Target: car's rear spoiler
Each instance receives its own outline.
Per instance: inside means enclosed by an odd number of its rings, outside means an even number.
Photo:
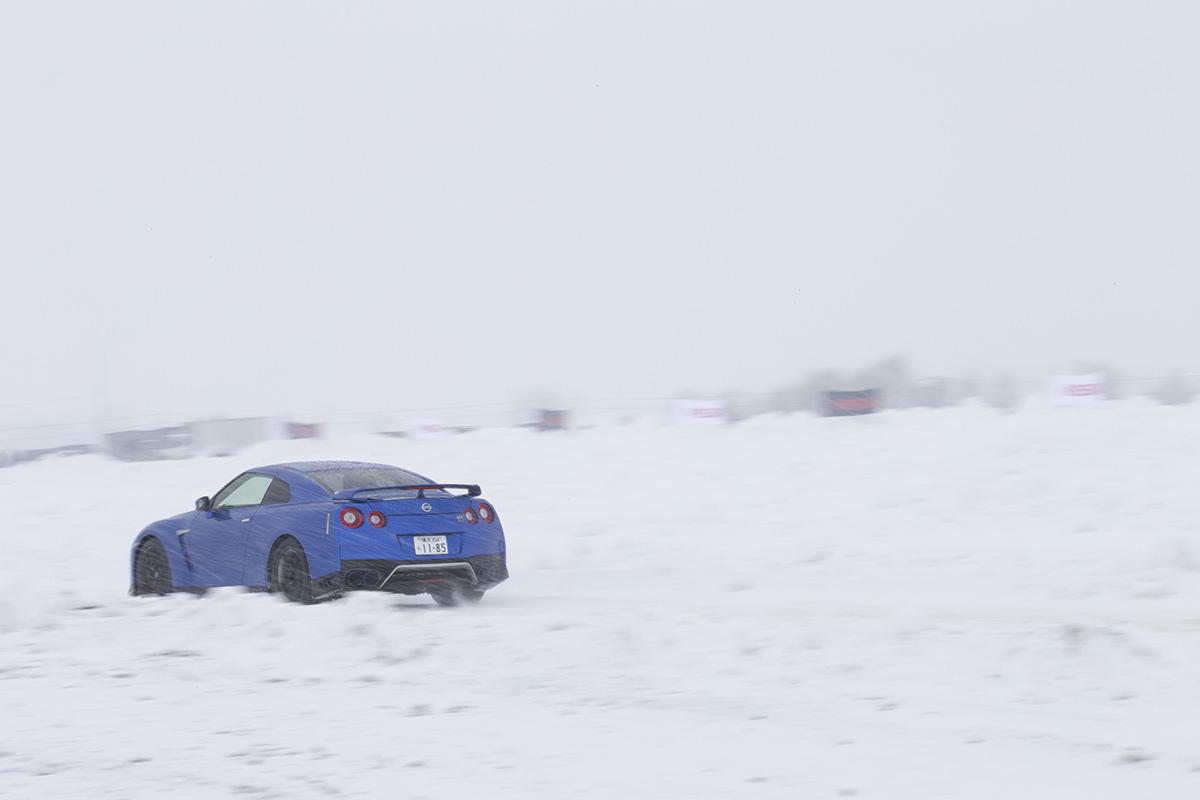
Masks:
[[[470,484],[421,484],[419,485],[403,485],[376,487],[365,489],[349,489],[336,492],[333,496],[334,501],[352,502],[358,499],[358,495],[372,492],[395,491],[417,491],[417,498],[424,498],[424,492],[428,490],[441,490],[458,489],[465,490],[468,497],[478,497],[481,493],[480,485]]]

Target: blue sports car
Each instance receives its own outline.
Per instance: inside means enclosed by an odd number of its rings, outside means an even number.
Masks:
[[[481,499],[478,485],[436,483],[425,477],[393,466],[353,462],[298,462],[261,467],[241,473],[211,497],[198,498],[194,510],[151,524],[137,536],[131,551],[132,594],[160,595],[175,591],[201,591],[210,587],[239,586],[279,593],[296,602],[313,603],[358,589],[411,594],[429,593],[441,606],[478,601],[485,592],[508,578],[504,532],[493,505]]]

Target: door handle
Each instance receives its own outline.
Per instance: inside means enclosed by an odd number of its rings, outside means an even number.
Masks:
[[[244,518],[240,520],[243,523],[249,523],[251,520],[251,518]]]

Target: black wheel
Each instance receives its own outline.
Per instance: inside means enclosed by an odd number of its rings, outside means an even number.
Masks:
[[[461,588],[452,590],[441,590],[430,592],[434,600],[439,606],[456,606],[466,604],[476,604],[484,597],[485,591],[466,589]]]
[[[269,566],[269,591],[282,593],[288,600],[304,604],[314,603],[311,576],[303,549],[294,541],[285,541],[275,548]]]
[[[135,561],[135,570],[134,595],[164,595],[172,592],[172,582],[168,560],[161,543],[156,538],[147,538],[138,550]]]

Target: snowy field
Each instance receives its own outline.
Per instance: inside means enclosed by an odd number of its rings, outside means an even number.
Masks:
[[[0,795],[22,798],[182,797],[629,798],[1200,798],[1200,410],[1129,403],[1071,411],[1027,410],[1011,416],[977,408],[899,412],[861,419],[762,418],[729,428],[617,427],[555,435],[503,429],[418,442],[370,437],[274,443],[230,458],[130,465],[81,456],[0,469],[4,593],[0,598]],[[182,511],[244,468],[277,461],[329,457],[393,462],[447,481],[479,481],[505,520],[512,578],[474,608],[442,609],[426,599],[361,594],[312,608],[233,590],[158,599],[128,597],[128,544],[146,522]]]

